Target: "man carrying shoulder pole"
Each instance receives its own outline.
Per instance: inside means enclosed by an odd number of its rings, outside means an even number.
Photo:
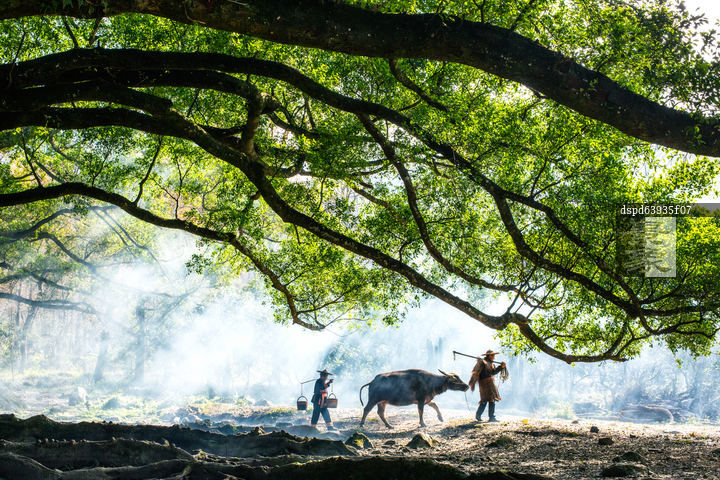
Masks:
[[[314,388],[314,393],[311,400],[313,404],[313,412],[311,420],[311,426],[316,427],[321,413],[326,423],[327,430],[332,431],[336,430],[334,426],[328,411],[327,402],[328,397],[327,390],[328,386],[333,383],[333,379],[328,379],[329,376],[333,374],[324,369],[322,371],[318,371],[321,377],[317,379]]]
[[[473,370],[469,384],[472,392],[477,383],[479,387],[480,397],[479,405],[475,417],[477,421],[481,421],[481,416],[489,402],[489,422],[497,422],[495,415],[495,402],[500,401],[501,399],[496,385],[493,376],[504,370],[506,366],[505,362],[501,362],[496,368],[493,364],[495,356],[499,353],[489,350],[485,353],[484,358],[479,358]]]

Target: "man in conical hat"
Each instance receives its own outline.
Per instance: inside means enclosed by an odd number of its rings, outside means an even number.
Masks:
[[[499,353],[492,350],[488,350],[483,358],[479,358],[473,370],[469,384],[472,392],[477,383],[479,387],[480,397],[479,405],[475,417],[477,421],[481,421],[481,416],[484,411],[487,404],[489,403],[489,422],[497,422],[495,415],[495,402],[500,401],[501,399],[493,377],[505,368],[506,364],[503,361],[499,366],[494,367],[493,363],[495,356]]]
[[[313,409],[311,422],[311,426],[316,427],[321,413],[326,423],[327,430],[331,431],[336,430],[330,417],[327,406],[327,388],[333,381],[333,379],[328,380],[328,377],[333,374],[324,369],[322,371],[318,371],[321,377],[317,379],[314,388],[314,393],[312,397]]]

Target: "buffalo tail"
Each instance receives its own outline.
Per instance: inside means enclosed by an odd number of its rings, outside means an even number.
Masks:
[[[362,389],[369,385],[369,384],[373,382],[370,382],[362,386],[361,387],[359,393],[360,402],[363,407],[364,405],[364,404],[362,400]]]

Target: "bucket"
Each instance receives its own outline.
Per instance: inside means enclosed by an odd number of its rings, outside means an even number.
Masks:
[[[327,408],[337,408],[338,404],[338,399],[333,392],[328,396],[327,401]]]
[[[300,396],[297,400],[297,409],[300,410],[307,410],[308,405],[308,401],[306,397],[304,396]],[[303,399],[305,400],[300,400]]]

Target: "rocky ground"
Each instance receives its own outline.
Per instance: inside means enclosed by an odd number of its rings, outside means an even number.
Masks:
[[[387,419],[395,427],[389,431],[372,412],[363,428],[359,428],[360,408],[331,409],[337,432],[309,427],[310,413],[290,406],[254,406],[233,401],[204,400],[182,405],[169,401],[159,403],[132,396],[93,398],[82,404],[69,407],[67,398],[38,393],[33,397],[19,390],[28,406],[14,417],[4,415],[5,426],[0,431],[0,479],[45,478],[69,479],[122,478],[232,479],[237,478],[347,478],[348,469],[359,472],[356,478],[384,478],[557,479],[593,479],[612,476],[629,476],[646,479],[720,479],[720,427],[697,423],[637,424],[604,420],[548,420],[506,414],[499,408],[498,423],[475,422],[472,411],[447,409],[439,402],[445,421],[440,423],[432,409],[425,409],[426,427],[420,429],[416,407],[387,407]],[[80,450],[77,443],[87,439],[82,448],[115,449],[120,438],[129,438],[139,442],[132,447],[145,451],[165,445],[169,450],[152,460],[145,454],[124,463],[108,453],[102,458],[115,458],[106,466],[94,459],[91,465],[61,461],[55,465],[40,451],[47,448]],[[37,476],[18,476],[16,468],[32,470],[22,459],[27,454],[41,465],[44,460],[54,473]],[[203,472],[192,475],[185,473],[191,464],[204,468]],[[22,420],[41,413],[61,424],[39,416],[24,424]],[[134,470],[130,478],[127,468],[151,468],[148,472]],[[79,427],[76,422],[106,421]],[[123,444],[122,452],[130,452],[130,446]]]
[[[389,431],[372,414],[363,429],[358,428],[359,409],[335,409],[333,415],[338,431],[326,433],[324,427],[317,430],[308,427],[308,413],[289,411],[271,423],[272,412],[278,412],[278,407],[247,407],[208,414],[196,406],[179,408],[175,417],[190,415],[199,418],[186,426],[216,434],[251,435],[253,422],[262,426],[256,433],[284,430],[291,432],[300,440],[307,436],[350,443],[354,453],[332,450],[288,450],[285,443],[276,452],[263,445],[262,453],[252,449],[253,460],[278,457],[273,465],[319,461],[339,455],[364,459],[379,457],[386,459],[429,460],[452,467],[460,473],[481,478],[493,471],[506,471],[509,478],[527,478],[580,479],[608,476],[631,476],[649,479],[720,478],[720,431],[717,427],[674,424],[647,425],[602,421],[537,420],[500,417],[500,423],[479,423],[471,419],[470,411],[444,410],[445,422],[440,422],[433,416],[426,416],[427,427],[419,428],[417,413],[412,409],[388,408],[388,420],[396,427]],[[228,463],[230,457],[247,456],[235,450],[224,456],[222,451],[211,453],[201,448],[188,449],[189,453],[206,462]],[[153,439],[139,434],[145,426],[127,426],[136,429],[128,436],[144,440]],[[63,433],[63,440],[80,440],[84,435],[79,430],[76,434]],[[357,441],[346,442],[358,432],[367,436],[369,443]],[[166,434],[158,433],[155,441],[161,443]],[[516,475],[539,475],[533,478]],[[99,441],[94,435],[90,440]]]
[[[542,474],[558,479],[587,479],[622,473],[623,469],[640,478],[665,479],[697,478],[720,479],[720,431],[718,427],[674,424],[646,425],[606,421],[534,420],[518,418],[510,419],[499,416],[500,423],[479,423],[469,419],[468,411],[443,412],[449,419],[444,423],[429,421],[426,428],[418,429],[417,416],[409,412],[389,414],[389,421],[395,424],[395,429],[389,431],[375,422],[362,431],[379,447],[373,454],[386,455],[407,455],[428,458],[453,465],[467,473],[495,470]],[[440,442],[433,448],[412,450],[404,447],[416,433],[423,431]],[[357,412],[347,412],[350,422]]]

